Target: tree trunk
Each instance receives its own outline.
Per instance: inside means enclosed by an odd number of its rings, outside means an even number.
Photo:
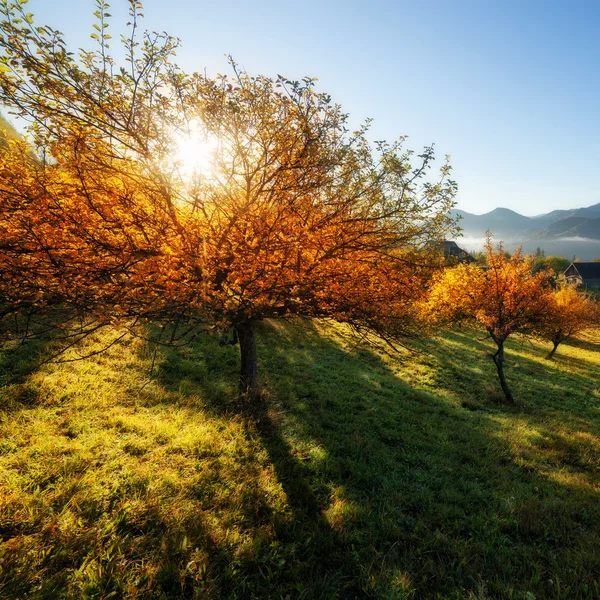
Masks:
[[[553,346],[553,348],[548,354],[545,358],[548,360],[552,359],[552,358],[556,351],[560,343],[560,341],[558,341],[552,340]]]
[[[496,366],[502,390],[504,394],[506,399],[508,403],[514,404],[514,400],[511,392],[506,380],[504,373],[504,352],[503,341],[496,341],[498,347],[498,351],[493,355],[493,359]]]
[[[235,328],[240,346],[241,363],[240,378],[240,387],[242,394],[253,397],[257,394],[257,356],[254,324],[251,320],[236,324]]]

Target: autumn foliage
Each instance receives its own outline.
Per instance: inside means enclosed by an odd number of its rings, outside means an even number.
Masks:
[[[426,313],[436,322],[470,322],[486,331],[498,348],[493,358],[506,400],[512,403],[513,397],[504,374],[504,343],[513,334],[533,334],[538,326],[547,318],[550,302],[551,290],[549,284],[549,272],[543,271],[532,274],[533,257],[523,256],[519,250],[508,258],[501,245],[494,247],[489,235],[486,246],[487,267],[483,268],[476,264],[462,264],[441,272],[434,281],[426,305]]]
[[[39,158],[32,161],[30,147],[13,140],[0,155],[0,315],[32,318],[41,311],[55,311],[53,324],[83,335],[111,322],[132,330],[142,322],[169,323],[171,339],[202,329],[237,329],[242,355],[242,385],[247,391],[256,385],[255,323],[262,319],[297,315],[332,318],[390,339],[412,335],[411,306],[420,296],[431,271],[425,242],[443,237],[452,224],[447,215],[457,189],[445,164],[434,182],[425,177],[434,158],[432,148],[425,149],[414,166],[402,143],[369,145],[366,126],[350,134],[347,115],[325,94],[317,92],[311,78],[299,82],[250,76],[233,67],[233,76],[212,80],[203,75],[182,73],[172,61],[178,42],[166,34],[139,33],[141,2],[130,0],[130,32],[123,40],[126,62],[120,66],[110,54],[107,3],[98,0],[95,50],[70,53],[59,31],[35,25],[23,2],[2,2],[0,30],[0,101],[30,123],[29,134]],[[181,135],[215,141],[210,170],[187,178],[174,158]]]
[[[553,343],[553,347],[546,358],[551,359],[561,343],[586,330],[598,325],[600,321],[600,308],[597,302],[584,293],[578,291],[575,287],[568,285],[557,290],[550,295],[547,312],[538,329],[540,337]]]

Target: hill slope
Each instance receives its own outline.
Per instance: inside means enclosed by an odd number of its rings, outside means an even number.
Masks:
[[[560,220],[550,225],[539,233],[538,237],[547,239],[554,237],[575,237],[587,238],[596,240],[600,240],[600,218],[592,218],[571,216]]]
[[[540,223],[549,224],[568,217],[595,218],[600,218],[600,203],[591,206],[568,210],[556,210],[549,213],[536,216],[532,218]]]
[[[182,350],[159,350],[152,370],[154,350],[140,341],[124,342],[88,360],[44,367],[22,381],[0,389],[0,596],[7,598],[293,598],[596,598],[600,592],[599,544],[600,389],[597,378],[600,362],[598,343],[580,342],[560,349],[556,362],[544,361],[547,346],[509,344],[508,375],[523,409],[510,409],[498,403],[489,343],[464,330],[433,340],[426,354],[392,357],[375,349],[350,350],[355,345],[345,328],[307,321],[301,326],[265,324],[259,335],[261,364],[267,386],[265,403],[250,408],[235,401],[237,350],[208,338]],[[0,358],[1,379],[51,350],[38,344]],[[87,351],[99,349],[107,338],[88,342]]]

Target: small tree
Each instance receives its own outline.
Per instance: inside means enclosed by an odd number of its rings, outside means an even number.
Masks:
[[[537,257],[536,257],[532,265],[533,272],[536,273],[545,270],[552,270],[554,277],[562,275],[571,263],[567,258],[560,256],[548,256],[542,255]]]
[[[492,244],[491,235],[488,235],[486,246],[486,269],[476,264],[462,265],[441,272],[432,285],[427,303],[427,313],[437,322],[452,322],[469,321],[486,330],[498,348],[493,357],[502,390],[508,402],[514,402],[504,371],[504,348],[506,340],[514,334],[532,334],[548,310],[549,299],[548,272],[533,274],[531,268],[533,257],[524,257],[519,249],[508,258],[500,243],[495,249]]]
[[[578,292],[574,286],[566,286],[551,293],[548,309],[544,318],[541,322],[538,330],[541,337],[551,342],[553,347],[546,357],[548,360],[552,358],[561,343],[582,332],[597,325],[600,321],[600,309],[598,303],[584,293]]]
[[[124,40],[127,63],[120,68],[109,54],[106,3],[98,0],[97,50],[69,53],[59,31],[35,26],[21,3],[2,2],[0,100],[32,122],[31,133],[45,160],[35,164],[23,160],[23,146],[13,145],[2,155],[0,169],[1,289],[8,312],[67,307],[86,317],[89,330],[117,320],[130,326],[148,320],[185,325],[180,331],[235,327],[240,341],[242,390],[256,392],[255,324],[262,319],[295,316],[328,317],[391,339],[417,334],[410,321],[411,304],[419,297],[431,270],[427,253],[420,250],[426,241],[443,237],[452,224],[447,215],[457,189],[445,164],[437,181],[427,182],[426,174],[435,156],[428,147],[411,166],[412,155],[400,143],[369,146],[366,127],[349,134],[346,115],[307,78],[299,82],[248,76],[233,65],[234,77],[211,80],[200,74],[184,75],[171,63],[176,41],[165,35],[145,34],[141,43],[135,38],[141,3],[130,0],[132,31]],[[190,136],[214,142],[210,169],[187,179],[177,165],[177,137]]]

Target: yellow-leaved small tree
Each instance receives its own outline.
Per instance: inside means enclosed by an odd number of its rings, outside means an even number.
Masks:
[[[548,354],[546,358],[551,359],[554,355],[559,345],[570,338],[600,323],[600,308],[597,302],[583,292],[577,291],[575,287],[568,285],[551,293],[548,310],[539,328],[540,337],[549,341],[553,344],[553,348]]]
[[[548,282],[550,274],[546,271],[532,273],[533,257],[523,256],[519,249],[508,258],[501,244],[494,247],[489,233],[486,243],[487,266],[483,268],[477,264],[462,264],[439,273],[432,284],[426,306],[426,312],[435,323],[470,322],[487,331],[498,348],[493,357],[502,390],[508,402],[514,402],[514,398],[506,380],[504,369],[504,346],[507,339],[514,334],[532,335],[546,317],[549,309],[551,292]]]

